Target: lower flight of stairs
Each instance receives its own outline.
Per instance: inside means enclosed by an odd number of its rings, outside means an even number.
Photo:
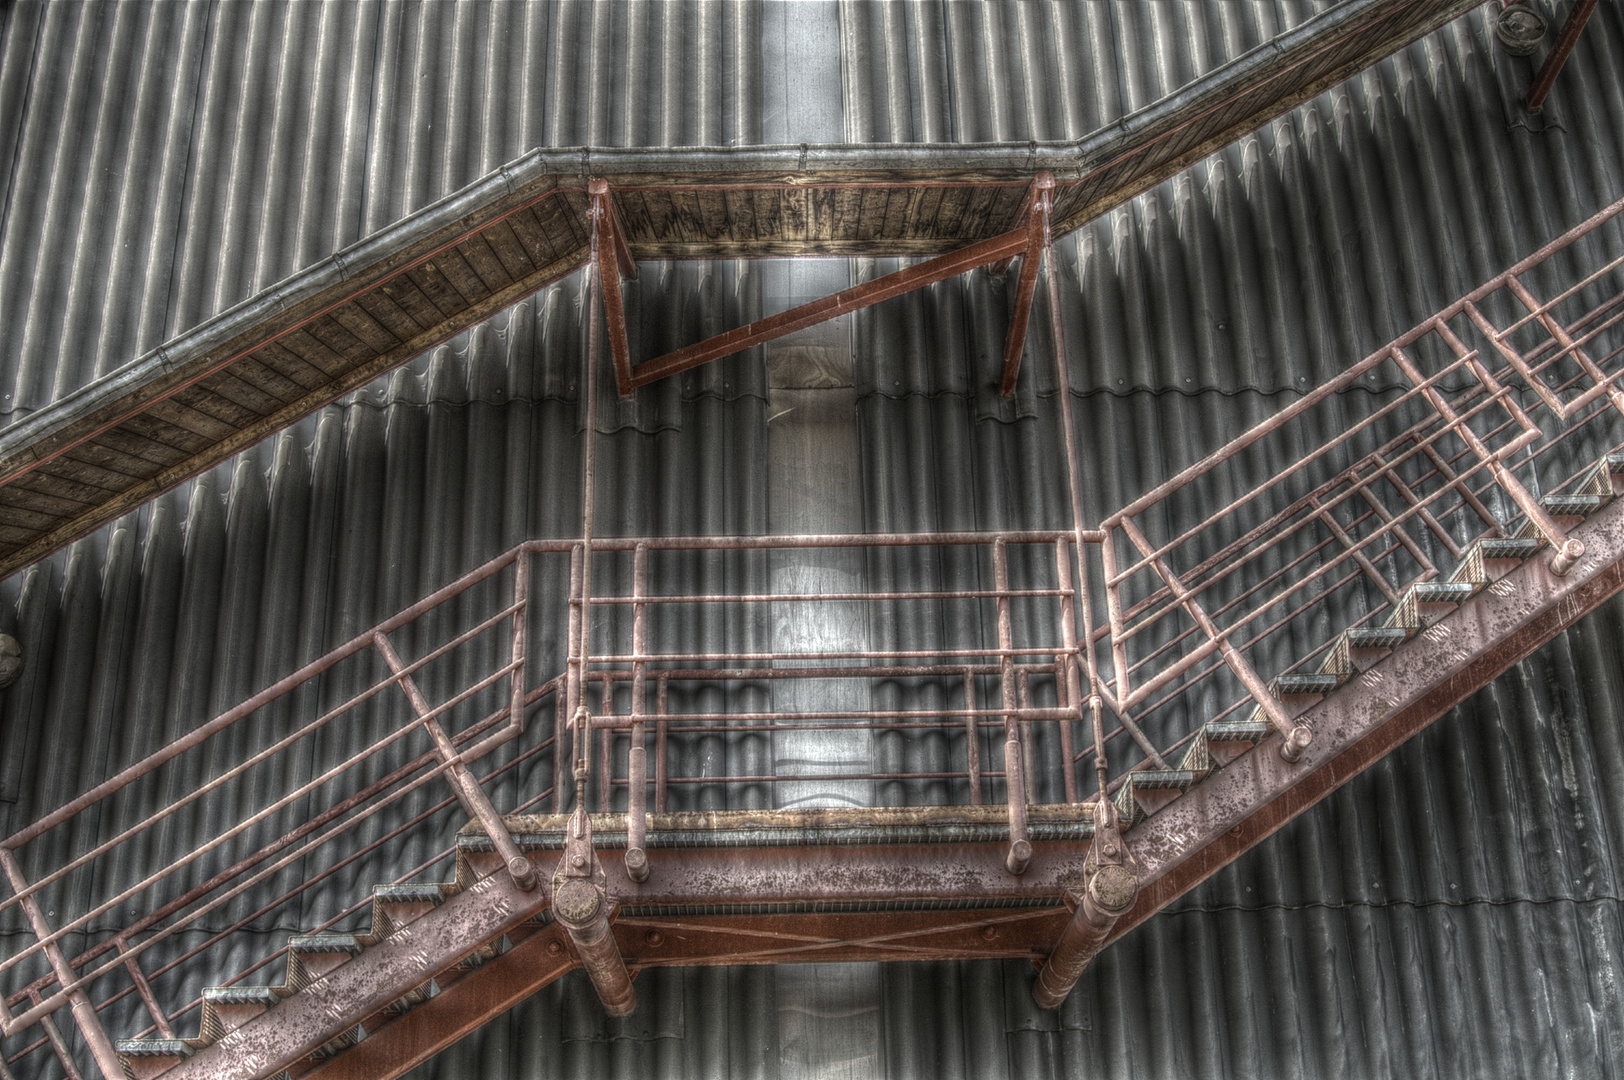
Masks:
[[[298,935],[290,941],[281,985],[212,987],[204,990],[197,1038],[120,1040],[116,1048],[129,1080],[215,1076],[211,1069],[188,1069],[201,1050],[230,1046],[247,1024],[305,998],[315,999],[356,962],[393,948],[395,959],[381,963],[387,990],[358,1022],[347,1017],[311,1036],[309,1014],[321,1015],[320,1001],[307,1002],[297,1052],[283,1052],[264,1025],[239,1050],[247,1058],[231,1075],[295,1078],[313,1073],[345,1054],[366,1050],[365,1037],[401,1022],[513,945],[554,927],[542,895],[514,893],[487,838],[467,829],[458,842],[456,880],[447,883],[378,885],[374,890],[367,932]],[[1301,716],[1547,546],[1526,526],[1511,536],[1481,538],[1470,545],[1447,580],[1415,582],[1399,596],[1382,625],[1348,628],[1323,651],[1315,671],[1279,675],[1270,686],[1290,712]],[[998,807],[940,807],[867,811],[875,820],[854,826],[836,814],[827,821],[762,814],[657,815],[648,837],[650,847],[768,847],[861,844],[984,843],[999,839]],[[1128,774],[1114,798],[1125,827],[1143,823],[1275,733],[1261,706],[1245,719],[1210,720],[1188,744],[1176,769],[1139,769]],[[1541,500],[1551,515],[1573,522],[1611,503],[1614,476],[1624,471],[1624,453],[1608,454],[1574,491]],[[1033,807],[1033,838],[1075,843],[1092,834],[1086,807]],[[402,976],[400,957],[415,958],[407,943],[417,924],[457,903],[469,914],[436,927],[432,942],[440,957],[418,977]],[[515,837],[545,871],[562,842],[562,819],[511,819]],[[618,836],[607,820],[594,828],[600,848],[624,845],[624,814]],[[1152,900],[1120,923],[1119,935],[1168,900],[1150,893]],[[1261,830],[1229,845],[1238,851],[1267,833]],[[562,941],[550,939],[547,953],[562,957]],[[403,1068],[343,1075],[398,1075]],[[1275,761],[1267,769],[1292,768]],[[1624,546],[1611,558],[1624,560]]]
[[[1268,688],[1291,712],[1300,715],[1308,706],[1339,689],[1362,671],[1459,607],[1507,572],[1548,545],[1531,521],[1525,519],[1512,536],[1478,538],[1463,552],[1456,568],[1446,580],[1416,582],[1400,594],[1382,625],[1349,628],[1332,641],[1315,671],[1276,676]],[[1211,720],[1193,737],[1175,768],[1132,770],[1118,789],[1115,801],[1125,828],[1144,820],[1225,764],[1270,736],[1275,729],[1260,704],[1246,720]],[[1543,497],[1541,505],[1557,519],[1583,519],[1613,501],[1613,477],[1624,472],[1624,451],[1607,454],[1585,474],[1573,491]]]

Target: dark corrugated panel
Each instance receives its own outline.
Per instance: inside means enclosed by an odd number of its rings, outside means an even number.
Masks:
[[[6,16],[0,103],[0,143],[8,186],[0,235],[0,325],[11,328],[0,348],[0,419],[10,423],[266,287],[541,145],[722,145],[760,140],[759,10],[754,6],[689,2],[613,4],[566,0],[528,4],[135,3],[116,5],[44,4],[23,0]]]
[[[888,965],[857,995],[845,970],[704,969],[645,973],[638,1014],[606,1021],[584,980],[572,975],[419,1071],[420,1076],[966,1076],[1615,1075],[1624,1047],[1618,847],[1624,840],[1617,676],[1624,653],[1624,609],[1610,604],[1249,856],[1110,949],[1058,1014],[1033,1009],[1023,964]],[[1481,17],[1470,18],[1084,233],[1067,267],[1084,273],[1066,313],[1098,515],[1285,401],[1279,390],[1315,382],[1617,194],[1624,16],[1602,6],[1536,131],[1511,110],[1531,66],[1491,50]],[[23,638],[31,667],[3,699],[0,830],[8,832],[145,751],[523,536],[576,531],[578,285],[570,281],[0,588],[0,628]],[[37,100],[70,107],[47,68],[93,132],[107,113],[190,131],[181,163],[141,181],[170,201],[166,226],[130,201],[123,236],[197,228],[187,269],[85,232],[137,173],[111,134],[102,152],[123,183],[30,187],[36,233],[5,231],[0,324],[49,312],[48,327],[0,363],[23,386],[74,386],[114,337],[126,356],[184,326],[172,311],[206,312],[344,241],[434,196],[532,143],[581,141],[629,117],[584,92],[564,111],[511,112],[511,86],[583,87],[592,10],[587,7],[19,7],[9,13],[0,89],[20,117],[16,176],[98,177],[91,150],[34,121]],[[868,528],[1053,526],[1065,510],[1052,459],[1053,387],[1040,336],[1014,406],[991,393],[1007,297],[980,277],[877,308],[854,329]],[[766,389],[759,358],[740,357],[605,415],[604,470],[622,497],[600,501],[607,531],[758,531],[766,526]],[[1082,7],[1114,44],[1045,54],[1084,66],[1121,55],[1119,110],[1219,60],[1216,26],[1242,49],[1311,11],[1295,4]],[[648,105],[642,135],[728,129],[727,33],[703,30],[721,7],[649,14]],[[684,341],[746,319],[761,303],[751,272],[677,269],[641,300],[645,332]],[[155,283],[114,304],[103,276],[35,256],[45,242],[137,266],[110,280]],[[870,27],[969,18],[954,5],[843,7]],[[331,102],[322,122],[277,125],[274,86]],[[93,68],[149,85],[150,112],[69,76]],[[367,171],[334,194],[342,129],[368,133]],[[355,873],[311,898],[311,920],[349,900],[369,879]],[[388,78],[323,83],[310,41],[341,71],[395,65]],[[383,858],[403,871],[428,856],[453,820]],[[1056,4],[1021,31],[1045,43],[1079,15]],[[267,927],[241,944],[232,967],[254,960],[296,926]],[[901,90],[855,99],[848,32],[847,100],[902,114]],[[214,165],[183,199],[162,177]],[[698,633],[747,641],[751,627],[717,625]],[[1014,101],[1023,84],[1007,69],[994,84]],[[67,277],[16,293],[42,268]],[[690,63],[670,64],[673,40],[693,45]],[[493,77],[500,56],[529,74]],[[730,769],[753,751],[721,747]],[[380,100],[402,127],[380,130]],[[1088,65],[1067,86],[1093,88]]]

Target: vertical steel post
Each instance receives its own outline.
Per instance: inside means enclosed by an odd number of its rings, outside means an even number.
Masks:
[[[1069,708],[1080,717],[1082,699],[1079,672],[1075,669],[1078,645],[1073,597],[1069,595],[1059,597],[1063,653],[1056,656],[1055,667],[1057,706]],[[1069,720],[1060,723],[1064,794],[1067,803],[1075,804],[1078,800],[1073,722]],[[1073,587],[1068,540],[1062,539],[1055,542],[1058,587],[1064,593],[1072,592]],[[1079,566],[1086,565],[1079,556]]]
[[[515,560],[515,587],[513,623],[510,654],[510,661],[514,665],[510,683],[509,726],[522,732],[525,718],[525,683],[526,639],[529,584],[529,564],[532,556],[528,550],[522,550]]]
[[[965,718],[967,745],[967,774],[969,783],[971,805],[979,806],[984,803],[981,789],[982,775],[979,738],[980,718],[974,714],[977,707],[977,699],[974,674],[966,668],[963,676],[964,686],[964,706],[967,714]]]
[[[668,678],[663,672],[657,675],[656,686],[656,754],[655,813],[664,813],[667,808],[667,795],[669,767],[667,718],[669,705]]]
[[[1002,536],[994,540],[993,554],[997,605],[997,626],[1000,655],[1000,695],[1004,728],[1004,761],[1010,832],[1009,849],[1006,858],[1006,869],[1013,875],[1023,874],[1030,863],[1031,845],[1027,835],[1027,800],[1022,749],[1016,715],[1018,706],[1014,666],[1012,617],[1010,603],[1007,546]]]
[[[1069,499],[1071,503],[1075,553],[1078,561],[1077,589],[1073,601],[1081,610],[1083,659],[1088,688],[1088,702],[1093,718],[1098,797],[1101,804],[1107,801],[1108,766],[1098,685],[1098,668],[1093,629],[1093,615],[1085,553],[1087,549],[1079,467],[1077,459],[1075,425],[1070,397],[1069,371],[1058,277],[1052,238],[1052,190],[1042,190],[1039,196],[1052,343],[1062,421]],[[1124,672],[1119,674],[1119,680],[1126,680]]]

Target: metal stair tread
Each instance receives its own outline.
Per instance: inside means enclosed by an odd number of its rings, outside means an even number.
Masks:
[[[1456,603],[1472,598],[1481,587],[1478,583],[1466,582],[1434,582],[1419,583],[1413,586],[1412,590],[1417,601],[1424,603]]]
[[[1195,771],[1184,769],[1148,769],[1133,771],[1127,774],[1132,787],[1145,790],[1185,790],[1197,779]]]
[[[1543,539],[1538,537],[1519,537],[1491,538],[1478,539],[1475,544],[1483,553],[1484,558],[1495,559],[1525,559],[1534,555],[1545,545]]]
[[[402,884],[373,885],[373,894],[375,898],[386,902],[407,903],[432,903],[437,905],[444,902],[445,896],[440,884],[432,883],[410,883]]]
[[[1336,673],[1294,673],[1275,677],[1271,686],[1277,694],[1323,694],[1332,692],[1346,682],[1347,675]]]
[[[185,1058],[193,1056],[195,1049],[190,1040],[156,1038],[158,1039],[124,1039],[115,1041],[115,1052],[123,1056],[134,1057],[164,1057],[173,1056]]]
[[[1228,720],[1210,721],[1203,727],[1209,742],[1245,742],[1256,743],[1266,738],[1273,729],[1266,721],[1247,720]]]
[[[1541,497],[1540,505],[1553,514],[1574,516],[1587,514],[1600,508],[1605,501],[1602,496],[1591,494],[1554,494]]]
[[[1350,648],[1394,648],[1408,640],[1411,635],[1407,629],[1402,627],[1383,626],[1379,627],[1359,627],[1345,631]]]
[[[268,1007],[276,1005],[284,998],[274,987],[254,985],[248,986],[234,986],[205,987],[202,992],[203,1001],[208,1004],[227,1005],[264,1005]]]
[[[313,953],[328,953],[347,952],[354,956],[362,952],[364,947],[356,935],[344,933],[318,933],[291,937],[287,948],[290,952]]]

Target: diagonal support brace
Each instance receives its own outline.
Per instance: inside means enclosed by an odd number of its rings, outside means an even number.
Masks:
[[[638,365],[630,381],[634,389],[800,330],[958,275],[984,265],[1020,254],[1028,247],[1028,230],[1023,226],[832,295],[752,323]]]

